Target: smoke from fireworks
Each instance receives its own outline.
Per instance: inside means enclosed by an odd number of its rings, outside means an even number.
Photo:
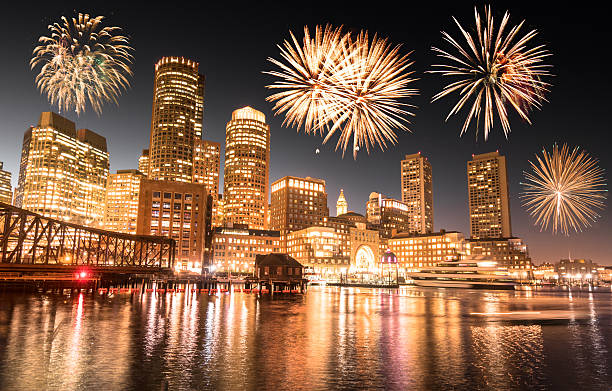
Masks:
[[[69,19],[62,17],[62,22],[49,25],[50,35],[39,37],[39,45],[34,50],[30,64],[32,69],[41,65],[40,71],[36,77],[36,84],[42,94],[46,94],[50,102],[65,111],[74,110],[79,114],[84,111],[88,103],[100,115],[104,101],[117,102],[117,98],[125,88],[129,87],[128,77],[132,75],[130,66],[133,58],[130,53],[133,49],[129,44],[128,37],[118,34],[121,29],[117,27],[102,27],[103,15],[92,18],[88,15],[79,13],[77,17]]]
[[[508,118],[508,110],[511,106],[523,120],[530,124],[529,111],[534,108],[540,109],[545,99],[544,95],[551,85],[541,79],[551,75],[544,61],[551,54],[543,45],[528,47],[529,43],[538,33],[534,29],[523,35],[518,35],[525,21],[513,27],[509,26],[509,12],[505,13],[496,31],[490,7],[486,7],[483,20],[475,7],[476,36],[465,30],[457,20],[453,18],[467,44],[465,48],[447,32],[442,32],[443,40],[450,44],[454,50],[445,50],[432,47],[437,56],[450,61],[449,64],[433,65],[434,69],[428,72],[457,78],[432,98],[432,102],[457,92],[460,98],[448,114],[447,119],[458,112],[471,101],[472,103],[461,131],[462,136],[468,129],[472,119],[476,118],[476,135],[478,133],[484,111],[484,137],[486,141],[494,122],[494,115],[496,114],[507,138],[511,130]]]
[[[597,160],[589,156],[585,151],[576,148],[570,151],[566,144],[559,150],[558,146],[554,145],[552,154],[543,149],[541,157],[536,155],[538,163],[530,162],[533,172],[524,173],[527,182],[523,183],[524,191],[521,196],[524,200],[523,204],[535,219],[541,230],[547,230],[550,225],[554,234],[559,230],[568,236],[570,228],[577,232],[600,216],[594,210],[603,208],[607,193],[603,176],[604,170],[597,165]]]
[[[371,40],[366,30],[358,34],[342,33],[342,27],[334,28],[328,25],[324,28],[318,25],[312,38],[308,28],[304,27],[304,36],[302,44],[291,32],[291,38],[279,47],[284,62],[271,58],[267,59],[278,66],[281,70],[265,72],[280,79],[266,88],[282,90],[269,96],[267,100],[276,102],[274,108],[277,114],[285,113],[284,125],[295,126],[298,130],[303,126],[306,133],[319,132],[326,143],[336,132],[340,133],[336,148],[342,147],[344,154],[351,141],[354,159],[361,146],[365,146],[369,153],[370,145],[378,144],[383,150],[387,141],[394,143],[398,140],[393,128],[408,130],[406,115],[414,115],[406,109],[409,105],[398,100],[418,94],[416,90],[407,87],[414,79],[410,78],[407,69],[411,64],[408,54],[400,55],[398,46],[392,47],[387,40],[374,35]]]

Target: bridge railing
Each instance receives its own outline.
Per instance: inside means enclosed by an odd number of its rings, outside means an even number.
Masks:
[[[4,264],[10,263],[19,264],[52,264],[128,267],[172,269],[174,265],[176,242],[170,238],[144,235],[135,235],[102,230],[50,218],[0,202],[0,262]]]

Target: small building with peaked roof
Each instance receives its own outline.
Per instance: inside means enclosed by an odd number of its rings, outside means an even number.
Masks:
[[[303,265],[287,254],[281,253],[271,253],[264,255],[257,255],[255,261],[255,277],[261,280],[266,279],[273,281],[286,282],[300,282],[303,277]]]

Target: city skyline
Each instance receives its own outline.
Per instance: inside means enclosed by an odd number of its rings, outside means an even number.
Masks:
[[[271,139],[270,184],[285,175],[321,178],[327,182],[328,204],[333,210],[336,194],[343,188],[351,210],[364,214],[366,201],[370,192],[379,192],[400,200],[399,162],[403,156],[421,151],[429,157],[434,173],[435,228],[439,229],[456,230],[468,235],[469,227],[465,163],[472,155],[499,150],[508,160],[511,212],[514,235],[524,239],[535,262],[556,261],[571,252],[572,256],[590,258],[600,264],[612,264],[609,244],[604,239],[612,231],[608,207],[602,214],[602,218],[583,233],[573,234],[568,237],[539,231],[518,200],[523,171],[535,153],[557,141],[581,145],[601,161],[602,168],[610,168],[605,146],[597,142],[597,132],[579,132],[579,136],[572,135],[575,118],[554,118],[564,111],[573,112],[562,101],[573,95],[574,90],[567,91],[567,78],[576,81],[562,69],[569,69],[571,61],[564,61],[565,68],[554,68],[558,76],[550,96],[551,103],[545,105],[543,111],[533,113],[534,125],[530,127],[516,121],[508,141],[504,140],[499,129],[495,129],[489,142],[475,142],[471,134],[458,139],[456,134],[460,126],[460,119],[443,123],[444,105],[428,105],[427,100],[435,90],[426,86],[435,80],[421,73],[429,64],[426,46],[439,42],[439,35],[432,33],[423,38],[407,40],[405,35],[388,28],[383,30],[393,42],[404,44],[406,50],[417,48],[417,71],[424,80],[412,133],[399,133],[400,144],[389,147],[387,152],[374,151],[371,155],[360,153],[356,162],[333,151],[333,144],[321,145],[321,138],[306,136],[280,126],[281,119],[272,115],[271,104],[264,102],[266,77],[258,73],[266,68],[265,57],[274,54],[274,46],[288,35],[288,26],[273,25],[254,32],[267,33],[261,53],[255,54],[258,60],[235,68],[237,83],[246,80],[252,91],[237,89],[233,81],[225,93],[220,85],[227,81],[227,75],[217,72],[222,63],[214,56],[219,47],[196,53],[184,47],[172,50],[170,41],[143,56],[138,44],[138,34],[146,30],[137,23],[122,19],[129,12],[116,11],[113,16],[135,39],[137,65],[134,87],[123,94],[118,106],[106,105],[100,118],[89,112],[78,117],[71,114],[66,115],[83,127],[95,130],[108,139],[112,173],[119,169],[136,168],[140,150],[148,147],[147,130],[150,126],[153,64],[163,56],[170,55],[184,56],[199,62],[207,82],[203,138],[224,143],[225,126],[218,126],[233,110],[247,105],[261,111],[270,119]],[[11,145],[19,142],[25,129],[10,125],[16,123],[31,124],[41,111],[53,110],[36,91],[32,84],[33,74],[24,67],[18,78],[20,89],[26,90],[27,100],[16,110],[2,93],[2,118],[8,119],[0,128],[3,135],[9,135],[7,143],[0,148],[0,160],[5,162],[4,169],[12,172],[15,187],[19,147],[13,151]],[[450,26],[450,14],[470,15],[471,6],[456,7],[440,13],[433,26]],[[531,23],[539,26],[548,23],[537,11],[527,12],[525,8],[510,7],[515,18],[525,18]],[[583,111],[583,115],[599,114],[597,106],[587,107],[595,98],[584,92],[585,102],[578,102],[578,112]],[[321,22],[315,15],[292,20],[289,28],[298,32],[302,23],[312,24]],[[542,28],[546,41],[559,45],[559,38],[548,28]],[[351,14],[346,17],[348,27],[361,25],[354,21],[363,17]],[[562,63],[563,51],[555,50],[554,67]],[[134,107],[138,107],[136,118],[122,122]],[[71,12],[54,10],[48,14],[51,19]],[[39,28],[28,26],[34,37],[44,25]],[[27,43],[20,53],[26,53],[32,48]],[[21,119],[25,109],[31,114]],[[497,5],[501,13],[504,7]],[[319,147],[320,155],[314,152]]]

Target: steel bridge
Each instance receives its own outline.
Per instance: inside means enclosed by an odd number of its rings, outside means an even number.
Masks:
[[[93,228],[50,218],[0,202],[0,271],[34,270],[61,271],[86,266],[92,270],[106,272],[131,273],[170,272],[174,267],[176,242],[170,238],[154,236],[126,234]]]

